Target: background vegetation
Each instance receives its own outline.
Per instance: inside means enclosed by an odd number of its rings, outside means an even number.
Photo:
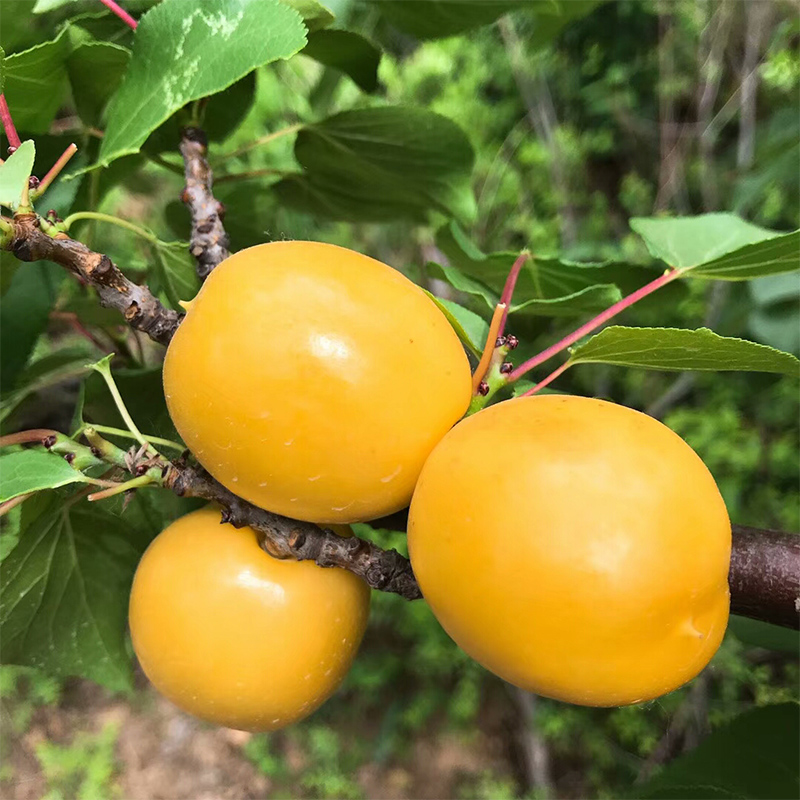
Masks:
[[[398,4],[328,2],[340,21],[382,45],[378,88],[367,94],[351,78],[304,55],[259,68],[236,123],[212,148],[212,166],[228,178],[217,183],[234,249],[271,238],[311,238],[350,246],[396,266],[432,289],[487,315],[487,310],[441,281],[447,243],[436,235],[445,218],[399,212],[393,221],[358,221],[346,209],[337,222],[273,184],[295,166],[294,133],[225,159],[265,134],[348,110],[393,103],[420,105],[452,119],[466,132],[476,154],[470,184],[475,207],[459,216],[464,231],[483,252],[523,249],[580,260],[649,261],[644,245],[628,228],[629,217],[728,210],[777,231],[800,228],[800,24],[794,3],[717,0],[574,0],[549,17],[539,3],[507,4],[511,13],[463,35],[430,39],[423,23],[408,25]],[[425,605],[374,592],[371,625],[359,658],[342,691],[308,721],[280,734],[248,736],[208,730],[165,707],[138,677],[134,689],[116,692],[24,667],[1,667],[3,797],[81,798],[206,796],[531,798],[636,796],[663,765],[750,709],[798,700],[797,636],[737,618],[711,666],[694,683],[653,703],[621,709],[584,709],[532,697],[503,684],[466,657],[444,634]],[[557,390],[609,398],[660,417],[696,449],[716,478],[736,523],[800,530],[798,451],[800,404],[796,383],[776,375],[724,373],[673,374],[588,364],[571,370],[556,384]],[[628,312],[625,324],[710,328],[800,354],[800,272],[732,284],[695,282]],[[46,331],[33,331],[28,347],[19,345],[28,332],[12,311],[25,287],[3,254],[3,376],[56,353],[63,356],[65,375],[80,361],[103,354],[84,334],[87,323],[106,325],[103,352],[113,344],[134,372],[157,366],[157,350],[137,337],[127,338],[58,273],[43,266],[33,278],[50,291]],[[47,200],[65,216],[70,203],[134,221],[165,241],[187,237],[188,217],[177,199],[182,185],[173,138],[163,147],[151,139],[141,156],[123,158],[108,170],[55,186]],[[70,427],[79,379],[51,381],[16,395],[4,376],[5,428]],[[3,1],[0,38],[7,55],[49,38],[61,22],[94,5],[53,3],[54,11],[33,15],[33,2]],[[154,258],[153,244],[116,227],[85,220],[70,231],[134,275],[147,273]],[[72,139],[81,139],[83,166],[96,154],[97,140],[84,115],[76,116],[77,96],[62,102],[45,132],[30,121],[43,167]],[[570,319],[515,316],[511,326],[533,353],[575,326]],[[158,434],[165,425],[156,382],[140,380],[127,401],[141,427]],[[112,16],[99,14],[86,23],[100,39],[123,41],[127,33]],[[758,780],[742,777],[741,797],[777,797],[764,770]],[[85,407],[103,422],[99,383],[85,381]],[[387,545],[404,548],[400,533],[362,530]],[[162,278],[165,290],[174,276],[167,259]],[[675,788],[651,796],[682,797]],[[463,210],[461,195],[447,203]]]

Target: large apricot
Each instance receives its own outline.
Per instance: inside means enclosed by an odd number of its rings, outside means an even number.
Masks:
[[[616,706],[651,699],[677,688],[700,672],[721,644],[729,613],[728,572],[732,531],[723,500],[709,471],[690,447],[662,423],[631,409],[595,399],[552,395],[509,400],[482,411],[460,423],[437,445],[424,467],[410,508],[409,545],[411,560],[425,598],[445,630],[473,658],[510,683],[544,696],[583,705]]]
[[[190,714],[219,725],[248,730],[275,730],[313,713],[338,687],[351,665],[366,627],[370,594],[365,582],[341,569],[322,569],[313,563],[274,559],[259,548],[254,530],[220,525],[220,511],[208,508],[183,516],[164,530],[149,546],[136,571],[131,592],[129,619],[134,649],[147,677],[161,693]]]
[[[313,242],[287,241],[261,245],[237,252],[214,270],[191,305],[168,350],[164,367],[164,387],[170,414],[183,439],[202,465],[229,490],[270,511],[313,522],[346,522],[366,520],[393,512],[408,504],[420,470],[431,449],[468,408],[471,390],[470,368],[462,346],[445,317],[423,291],[397,271],[373,259],[341,247]]]

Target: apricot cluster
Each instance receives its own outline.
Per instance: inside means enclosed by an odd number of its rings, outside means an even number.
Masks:
[[[727,625],[731,528],[722,498],[709,472],[692,449],[664,425],[642,414],[604,401],[564,396],[531,397],[502,402],[462,420],[472,397],[472,379],[465,351],[444,315],[419,287],[378,261],[340,247],[308,242],[275,242],[239,252],[216,268],[192,303],[165,356],[164,385],[168,408],[177,429],[198,461],[229,490],[266,510],[322,525],[372,520],[410,505],[409,554],[423,594],[442,626],[462,649],[497,675],[527,690],[572,703],[605,706],[641,702],[671,691],[695,676],[716,652]],[[343,571],[272,558],[260,549],[254,531],[219,525],[219,511],[209,508],[176,521],[151,544],[135,575],[129,611],[134,648],[150,681],[177,705],[209,721],[250,730],[275,729],[308,715],[336,690],[352,662],[366,626],[370,591],[361,580]]]

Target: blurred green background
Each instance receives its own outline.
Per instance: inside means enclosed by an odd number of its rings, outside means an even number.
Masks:
[[[610,710],[584,709],[526,695],[491,676],[452,645],[425,605],[374,592],[372,620],[360,655],[342,690],[312,718],[284,732],[259,736],[214,729],[184,715],[157,696],[139,675],[135,692],[114,694],[85,681],[56,679],[26,668],[1,666],[2,726],[0,793],[4,798],[195,798],[250,797],[475,799],[636,796],[636,786],[745,709],[798,698],[798,636],[737,619],[709,668],[689,686],[650,704]],[[800,226],[800,20],[794,3],[721,0],[622,0],[601,5],[565,27],[549,44],[525,8],[461,37],[421,42],[392,29],[378,29],[369,7],[350,6],[351,26],[381,39],[387,49],[379,73],[388,101],[418,103],[458,121],[476,149],[477,220],[468,232],[484,251],[523,248],[584,260],[610,258],[647,261],[643,244],[627,229],[629,216],[731,210],[763,226],[785,231]],[[581,365],[557,384],[558,390],[609,398],[660,417],[695,448],[715,476],[735,523],[800,530],[798,463],[800,401],[795,383],[777,376],[725,374],[680,375]],[[327,223],[281,206],[274,194],[240,180],[217,185],[229,209],[226,223],[237,247],[268,238],[313,238],[368,252],[436,289],[423,265],[440,259],[430,226]],[[729,285],[692,282],[679,302],[654,301],[627,314],[629,324],[711,328],[800,354],[800,273]],[[351,81],[302,56],[258,70],[255,105],[220,151],[231,152],[276,126],[380,101],[360,93]],[[187,235],[187,221],[175,204],[182,179],[152,163],[128,177],[108,194],[101,209],[147,225],[166,239]],[[143,268],[150,252],[119,228],[86,226],[81,236],[131,269]],[[291,136],[225,164],[229,172],[285,168],[291,161]],[[517,332],[536,344],[554,342],[561,324],[526,320]],[[404,535],[361,527],[359,532],[403,551]],[[771,634],[778,648],[760,647]]]

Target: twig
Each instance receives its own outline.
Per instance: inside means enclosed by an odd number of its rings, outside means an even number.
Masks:
[[[181,321],[182,315],[173,310],[165,308],[146,286],[139,286],[130,281],[107,256],[94,252],[84,245],[63,234],[51,238],[40,230],[38,217],[31,215],[17,215],[11,222],[14,230],[8,249],[20,260],[27,262],[49,260],[66,268],[84,280],[98,291],[101,305],[117,309],[132,328],[142,331],[155,341],[164,345],[168,344]]]
[[[286,518],[257,507],[236,496],[199,468],[174,466],[168,477],[167,485],[180,496],[198,497],[215,502],[223,508],[222,520],[238,527],[249,526],[262,535],[261,543],[264,550],[275,557],[315,561],[319,566],[344,568],[362,578],[371,588],[398,594],[408,600],[420,599],[421,594],[409,561],[394,550],[385,550],[370,542],[354,536],[345,538],[310,523]]]
[[[184,160],[184,172],[186,183],[181,199],[191,212],[192,220],[192,231],[190,243],[190,251],[197,261],[197,273],[201,279],[205,279],[213,269],[229,256],[229,240],[222,223],[225,208],[212,195],[212,173],[207,160],[207,142],[205,133],[201,129],[192,127],[183,129],[180,145],[180,151]]]
[[[731,609],[733,613],[793,628],[800,628],[800,535],[733,525],[734,543],[729,578],[731,594]]]

